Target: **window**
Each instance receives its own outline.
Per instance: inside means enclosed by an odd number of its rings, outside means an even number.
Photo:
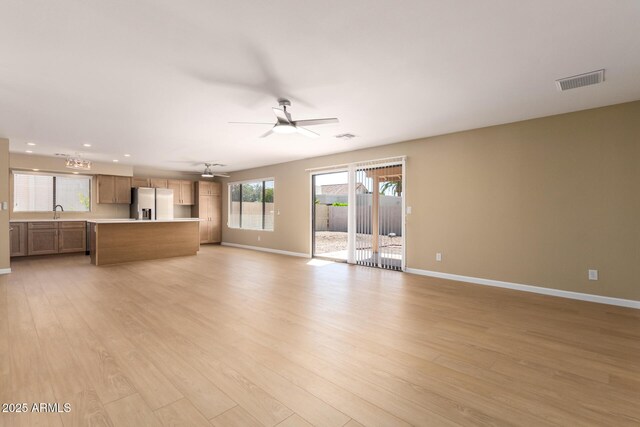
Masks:
[[[228,188],[229,194],[229,216],[228,226],[232,228],[236,228],[260,230],[274,230],[274,179],[265,179],[263,180],[229,184]]]
[[[90,212],[90,200],[91,177],[87,176],[41,174],[21,172],[13,172],[14,183],[13,194],[14,212],[33,212],[52,211],[55,205],[61,205],[66,212]]]

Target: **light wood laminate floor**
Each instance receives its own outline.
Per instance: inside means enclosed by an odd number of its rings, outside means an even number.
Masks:
[[[560,425],[637,426],[640,422],[640,311],[454,282],[343,264],[309,265],[309,260],[216,246],[203,247],[198,256],[94,267],[84,255],[15,259],[12,274],[0,277],[0,402],[69,402],[71,413],[0,413],[0,425],[243,426],[321,426]]]

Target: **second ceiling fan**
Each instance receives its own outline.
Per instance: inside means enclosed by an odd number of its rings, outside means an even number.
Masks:
[[[292,120],[291,116],[287,109],[291,104],[288,99],[280,98],[278,102],[281,108],[273,107],[272,109],[277,119],[276,123],[254,122],[228,122],[235,124],[248,124],[273,125],[273,127],[267,132],[261,135],[261,139],[275,133],[287,134],[298,133],[310,137],[319,137],[320,135],[302,126],[311,126],[316,125],[337,123],[340,121],[336,118],[304,119],[305,120]]]

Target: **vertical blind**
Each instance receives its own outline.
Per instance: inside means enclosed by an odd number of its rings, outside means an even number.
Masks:
[[[364,193],[356,191],[356,197],[355,224],[356,228],[355,259],[356,264],[396,270],[402,270],[403,242],[402,237],[404,216],[403,211],[403,165],[402,160],[396,162],[387,160],[383,162],[369,162],[357,164],[355,174],[356,186],[362,184],[368,190]]]

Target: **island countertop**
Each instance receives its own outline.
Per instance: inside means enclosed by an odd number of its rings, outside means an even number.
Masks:
[[[184,222],[198,222],[201,220],[198,218],[178,218],[162,220],[140,220],[125,218],[119,219],[90,219],[84,220],[88,223],[103,224],[140,224],[144,223],[149,224],[165,223]]]

